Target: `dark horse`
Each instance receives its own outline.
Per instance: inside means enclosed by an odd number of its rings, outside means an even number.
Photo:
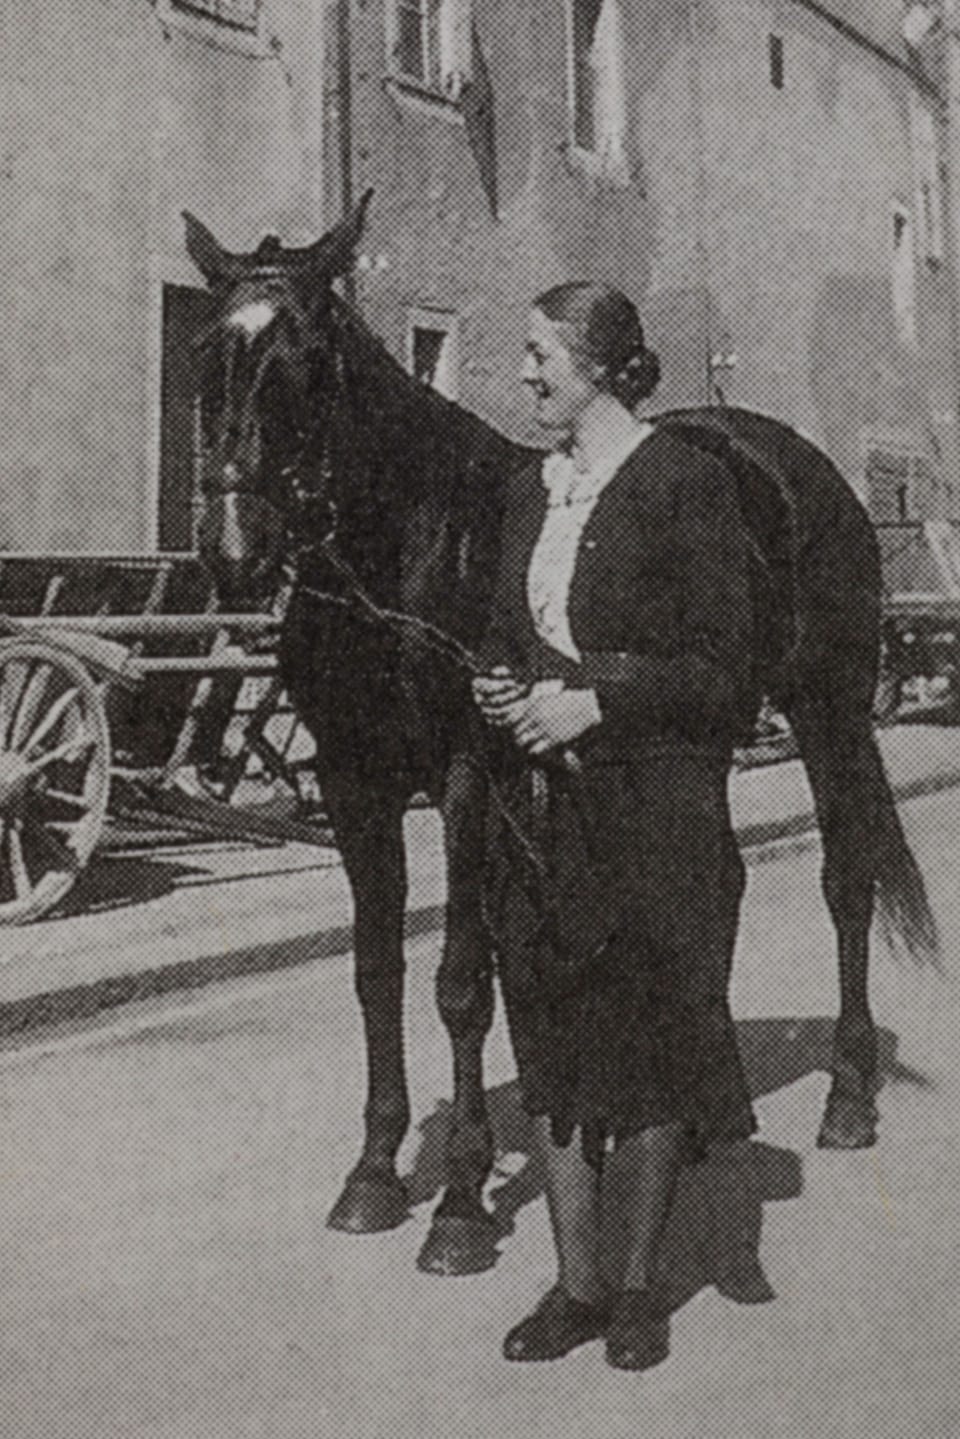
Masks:
[[[453,1045],[454,1095],[447,1154],[447,1184],[419,1263],[436,1272],[468,1272],[493,1263],[496,1234],[481,1198],[494,1156],[483,1086],[482,1052],[493,1014],[492,945],[483,921],[481,885],[488,783],[464,659],[482,637],[497,559],[505,489],[511,472],[530,454],[405,373],[331,283],[351,268],[368,196],[353,215],[311,248],[286,250],[271,236],[251,256],[230,255],[193,217],[187,217],[188,250],[223,304],[207,342],[207,510],[204,548],[226,598],[249,597],[284,555],[295,576],[281,643],[281,668],[295,708],[316,739],[318,778],[355,899],[355,979],[365,1026],[368,1085],[363,1152],[329,1218],[332,1226],[357,1233],[393,1227],[409,1213],[395,1158],[410,1122],[403,1033],[405,862],[401,820],[413,795],[425,791],[443,810],[448,871],[445,948],[437,982],[438,1006]],[[756,628],[754,663],[757,706],[767,694],[790,719],[810,778],[824,847],[824,891],[838,936],[841,1004],[835,1035],[832,1083],[819,1143],[851,1149],[875,1142],[877,1039],[868,999],[869,935],[876,897],[891,930],[917,959],[936,957],[936,935],[920,876],[905,840],[872,730],[872,705],[878,677],[881,579],[877,544],[867,515],[830,461],[786,426],[753,413],[723,408],[670,413],[656,421],[718,456],[737,476],[753,558]]]

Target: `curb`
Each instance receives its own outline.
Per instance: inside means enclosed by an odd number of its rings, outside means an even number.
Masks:
[[[319,932],[223,953],[215,953],[68,986],[0,1003],[0,1044],[16,1036],[90,1019],[124,1005],[253,975],[280,972],[322,959],[343,958],[352,948],[352,925],[341,924]],[[817,840],[818,832],[814,814],[807,810],[783,818],[740,826],[737,832],[748,866],[783,857],[785,839],[798,841],[790,850],[806,848]],[[893,788],[899,804],[960,786],[960,765],[914,779]],[[408,940],[426,937],[443,927],[444,907],[430,903],[408,913],[405,930]]]
[[[817,821],[812,811],[805,811],[785,818],[745,825],[737,830],[738,838],[746,859],[762,862],[771,848],[780,845],[784,839],[813,837],[818,834]],[[960,786],[960,766],[942,770],[893,786],[895,800],[900,804],[941,792]]]

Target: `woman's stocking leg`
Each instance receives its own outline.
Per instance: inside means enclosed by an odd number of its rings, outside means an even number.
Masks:
[[[644,1130],[621,1143],[613,1154],[606,1157],[605,1184],[615,1188],[625,1241],[620,1247],[625,1254],[620,1289],[649,1290],[653,1282],[659,1245],[673,1199],[684,1156],[684,1129],[678,1123]]]
[[[619,1369],[644,1370],[663,1362],[669,1355],[669,1321],[654,1292],[658,1251],[675,1192],[684,1152],[684,1130],[678,1123],[646,1130],[622,1143],[614,1154],[608,1158],[604,1181],[616,1190],[623,1231],[625,1255],[619,1287],[607,1333],[606,1362]]]
[[[599,1267],[599,1187],[597,1171],[584,1159],[579,1133],[575,1133],[568,1144],[562,1147],[552,1141],[549,1120],[538,1120],[536,1124],[539,1142],[545,1160],[548,1203],[558,1261],[560,1284],[570,1297],[588,1303],[603,1301],[605,1293]]]

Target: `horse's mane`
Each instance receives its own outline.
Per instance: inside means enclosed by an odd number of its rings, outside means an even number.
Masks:
[[[446,397],[405,370],[349,300],[333,295],[332,318],[339,335],[350,406],[361,425],[355,427],[355,440],[371,461],[370,474],[391,477],[402,469],[405,493],[444,492],[453,484],[490,481],[498,471],[503,480],[527,452],[470,410]]]

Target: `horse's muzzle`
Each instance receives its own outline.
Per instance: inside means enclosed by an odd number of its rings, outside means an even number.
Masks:
[[[284,551],[285,529],[282,517],[272,505],[256,492],[243,490],[228,490],[211,496],[208,500],[199,535],[200,557],[212,575],[221,600],[242,602],[257,599],[269,592],[278,575]]]

